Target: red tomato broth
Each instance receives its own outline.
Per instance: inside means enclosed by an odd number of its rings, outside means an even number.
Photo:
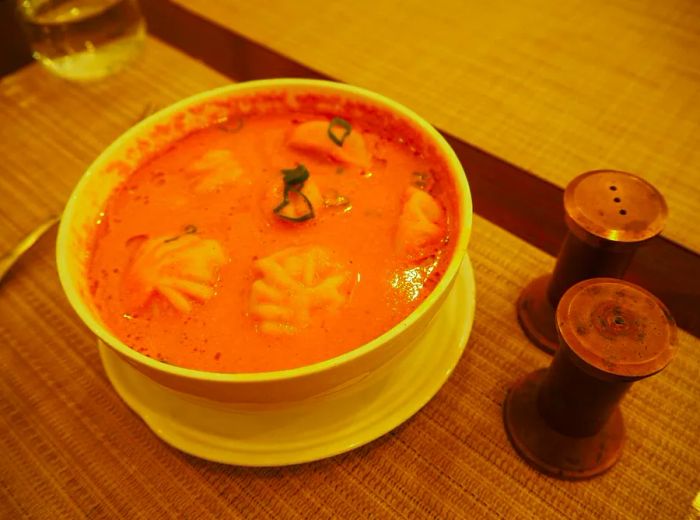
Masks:
[[[347,118],[355,132],[363,132],[372,160],[368,176],[362,167],[335,163],[324,157],[292,149],[285,143],[290,128],[301,122],[320,118],[319,111],[251,114],[192,132],[138,167],[110,197],[101,223],[95,230],[88,275],[94,301],[106,326],[128,346],[146,355],[180,366],[214,372],[257,372],[293,368],[332,358],[366,343],[400,322],[427,296],[450,261],[457,232],[457,204],[445,162],[414,128],[400,121],[385,121],[370,107],[365,115],[357,106]],[[348,302],[336,313],[322,313],[312,325],[291,335],[274,336],[262,333],[249,312],[251,286],[255,280],[254,261],[288,247],[323,244],[360,279],[354,285]],[[193,304],[192,312],[183,314],[157,294],[127,319],[129,294],[124,293],[124,275],[129,269],[131,242],[139,235],[177,237],[188,224],[196,226],[198,236],[218,240],[229,258],[220,270],[214,298]],[[414,266],[397,252],[393,241],[405,191],[416,171],[430,172],[437,182],[431,192],[448,215],[445,241],[433,271],[416,299],[390,283],[396,274]],[[317,208],[315,219],[300,223],[285,222],[271,212],[282,188],[281,170],[303,163],[320,188],[335,190],[349,199],[353,208]],[[229,149],[246,176],[242,185],[223,186],[209,193],[193,194],[189,166],[208,150]]]

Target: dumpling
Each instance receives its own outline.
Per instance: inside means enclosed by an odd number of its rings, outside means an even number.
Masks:
[[[220,269],[226,260],[226,254],[217,240],[205,239],[190,232],[176,237],[146,238],[134,252],[130,266],[126,273],[125,285],[126,296],[130,312],[140,309],[156,294],[161,296],[180,312],[187,313],[191,311],[193,301],[204,302],[214,295]]]
[[[352,286],[351,273],[332,260],[328,251],[321,247],[312,246],[308,247],[290,247],[255,262],[254,266],[257,276],[251,290],[250,313],[259,323],[259,327],[262,332],[274,335],[291,334],[309,325],[312,321],[330,313],[337,312],[348,299]]]
[[[209,150],[196,161],[190,165],[190,170],[195,172],[194,191],[198,193],[203,193],[212,191],[225,185],[238,182],[242,175],[242,169],[240,165],[236,160],[231,151],[223,149],[217,149],[213,150]]]
[[[443,207],[428,193],[410,185],[404,195],[404,202],[400,216],[396,238],[397,249],[402,253],[415,260],[422,259],[433,254],[439,245],[445,234],[445,217]]]
[[[369,163],[369,158],[364,139],[361,133],[356,130],[352,130],[342,139],[340,144],[330,138],[329,134],[330,122],[317,120],[303,123],[296,126],[290,134],[288,143],[292,148],[329,158],[336,162],[355,165],[363,167],[367,167]],[[342,136],[345,130],[342,128],[336,131]]]

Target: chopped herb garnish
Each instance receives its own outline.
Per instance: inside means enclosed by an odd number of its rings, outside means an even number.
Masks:
[[[285,188],[290,188],[298,186],[300,190],[303,186],[304,182],[309,178],[309,173],[307,168],[303,164],[299,164],[296,168],[290,169],[283,169],[282,171]]]
[[[294,222],[302,222],[310,219],[315,216],[312,204],[308,198],[299,190],[293,189],[285,189],[284,198],[282,202],[272,210],[276,215],[283,219]],[[301,215],[296,216],[283,213],[284,208],[288,206],[290,202],[289,197],[289,192],[293,192],[301,198],[306,206],[308,211]]]
[[[416,171],[412,173],[413,179],[413,184],[418,188],[427,191],[431,191],[435,183],[433,175],[429,172]]]
[[[303,164],[299,164],[296,168],[282,170],[284,186],[283,197],[283,201],[273,209],[274,213],[281,218],[293,222],[302,222],[310,219],[315,216],[313,206],[310,200],[302,192],[305,181],[309,178],[309,171]],[[300,215],[293,215],[287,214],[283,211],[290,203],[290,194],[297,196],[301,199],[306,207],[307,211]]]
[[[331,140],[338,146],[342,147],[345,140],[350,134],[352,130],[352,127],[349,122],[339,117],[335,117],[331,119],[328,128],[328,135]],[[335,131],[339,128],[343,130],[342,135],[338,136]]]
[[[230,123],[232,122],[228,120],[222,123],[218,128],[223,131],[229,133],[236,133],[242,129],[244,125],[244,121],[243,117],[238,117],[235,122],[235,126]]]
[[[189,224],[191,225],[186,225],[184,228],[184,232],[180,234],[170,238],[164,240],[164,243],[168,243],[176,240],[187,234],[193,234],[197,233],[198,230],[196,226]]]

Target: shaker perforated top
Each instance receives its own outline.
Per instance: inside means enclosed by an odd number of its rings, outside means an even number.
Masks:
[[[668,210],[665,200],[659,191],[643,179],[633,174],[611,170],[596,170],[579,176],[569,183],[564,194],[564,203],[567,220],[574,233],[585,239],[590,235],[611,241],[624,243],[645,241],[659,234],[663,228],[668,214]]]

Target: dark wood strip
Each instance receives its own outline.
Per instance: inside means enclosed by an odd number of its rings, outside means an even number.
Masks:
[[[4,1],[0,0],[0,77],[11,73],[32,61],[31,50],[24,34],[21,29],[16,3],[12,1]]]
[[[146,20],[149,33],[190,55],[205,62],[208,66],[227,76],[239,81],[277,77],[295,77],[325,79],[331,78],[298,63],[226,29],[199,17],[186,9],[167,0],[148,0],[140,4]]]
[[[443,133],[457,154],[467,173],[476,213],[555,257],[567,232],[564,220],[563,189],[537,177],[519,168],[449,135]],[[651,291],[666,304],[681,328],[700,338],[700,255],[662,237],[656,237],[640,247],[626,273],[625,278]]]
[[[563,190],[556,186],[450,135],[443,133],[460,158],[468,175],[476,213],[551,255],[556,255],[566,233],[563,217]],[[239,81],[275,77],[304,77],[332,79],[293,60],[208,21],[166,0],[154,0],[142,3],[151,33],[203,61],[216,70]],[[668,305],[680,326],[700,338],[700,256],[664,238],[658,237],[638,251],[627,275],[628,279],[645,287],[657,295]]]

